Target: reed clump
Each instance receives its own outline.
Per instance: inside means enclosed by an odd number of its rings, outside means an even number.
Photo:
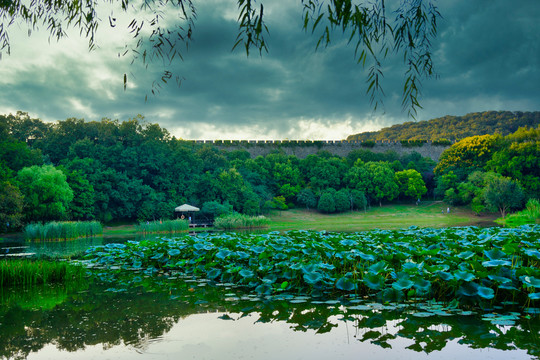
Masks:
[[[75,265],[61,261],[22,259],[4,259],[0,261],[0,287],[15,286],[32,286],[42,284],[64,283],[81,280],[87,271],[81,266]]]
[[[27,225],[24,230],[24,235],[26,239],[33,240],[70,240],[83,237],[93,237],[103,233],[103,228],[100,222],[96,221],[79,221],[75,222],[69,221],[64,222],[51,222],[43,224],[37,223]]]
[[[174,220],[167,220],[161,221],[143,222],[139,223],[137,227],[137,232],[144,233],[168,233],[187,232],[189,229],[189,221],[180,219]]]
[[[242,229],[261,228],[266,227],[270,224],[270,220],[263,216],[250,216],[238,213],[223,215],[215,219],[214,223],[214,227],[221,229],[227,230],[236,229]]]

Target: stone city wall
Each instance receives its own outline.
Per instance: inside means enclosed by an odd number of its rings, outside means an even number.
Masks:
[[[253,158],[260,155],[264,156],[275,150],[280,150],[289,155],[294,155],[300,158],[304,158],[311,154],[315,154],[319,151],[323,150],[342,157],[346,157],[352,150],[363,149],[379,153],[383,153],[389,151],[394,151],[400,155],[405,155],[416,151],[424,157],[428,157],[437,162],[443,151],[447,149],[451,145],[436,145],[429,141],[419,144],[416,142],[403,143],[400,141],[365,141],[367,142],[340,140],[335,141],[329,140],[314,141],[304,140],[196,140],[195,143],[200,144],[210,144],[217,147],[218,149],[227,151],[242,150],[248,151]]]

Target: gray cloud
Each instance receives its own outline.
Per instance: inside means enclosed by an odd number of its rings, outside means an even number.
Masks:
[[[128,59],[118,59],[116,54],[123,44],[104,41],[100,50],[88,54],[85,42],[72,39],[48,46],[40,36],[26,40],[21,51],[0,62],[0,113],[20,109],[47,120],[81,117],[92,120],[108,117],[124,120],[141,113],[151,122],[157,122],[182,137],[293,137],[320,136],[344,137],[354,132],[373,129],[409,120],[401,110],[401,90],[403,86],[403,67],[400,57],[391,57],[385,65],[384,89],[386,93],[383,110],[374,113],[366,92],[366,71],[354,62],[352,47],[338,37],[328,48],[315,51],[316,37],[302,31],[300,5],[289,1],[267,3],[269,53],[261,56],[254,52],[247,58],[242,48],[232,52],[238,25],[231,15],[236,10],[229,0],[203,1],[199,6],[194,40],[183,61],[173,63],[168,69],[184,77],[181,86],[170,84],[163,87],[157,96],[149,95],[146,103],[143,98],[150,93],[152,81],[158,78],[160,69],[152,65],[147,71],[138,63],[128,67]],[[485,110],[538,110],[540,95],[540,45],[539,2],[522,0],[511,3],[501,0],[439,2],[444,18],[439,25],[439,35],[434,45],[434,59],[440,78],[424,80],[421,102],[424,107],[418,114],[418,120]],[[130,87],[125,93],[122,89],[122,75],[128,71]],[[33,60],[27,47],[40,50],[43,54]]]

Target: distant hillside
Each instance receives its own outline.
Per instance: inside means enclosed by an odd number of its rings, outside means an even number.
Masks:
[[[412,122],[407,122],[382,129],[379,131],[362,133],[348,136],[347,140],[409,140],[413,139],[424,140],[435,140],[443,138],[450,140],[462,139],[471,136],[499,133],[503,135],[507,135],[514,132],[521,126],[536,127],[540,125],[540,111],[530,112],[490,111],[484,112],[472,113],[462,116],[447,116],[426,121]]]

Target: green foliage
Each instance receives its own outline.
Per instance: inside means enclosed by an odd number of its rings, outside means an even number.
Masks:
[[[504,176],[510,177],[520,182],[520,184],[530,196],[535,196],[540,193],[540,126],[535,129],[520,128],[514,133],[504,138],[502,148],[493,154],[493,156],[486,166],[487,169],[497,172]]]
[[[511,214],[505,218],[501,219],[495,220],[507,226],[513,227],[520,226],[526,224],[534,224],[540,222],[540,200],[531,198],[528,201],[525,209],[521,211],[514,214]]]
[[[304,205],[307,209],[314,208],[317,206],[317,199],[315,193],[309,188],[305,188],[301,190],[300,191],[296,197],[297,203]]]
[[[498,177],[500,178],[495,178],[489,181],[484,192],[484,197],[487,205],[493,212],[498,210],[503,218],[505,217],[508,211],[521,209],[525,199],[524,193],[521,187],[517,182],[505,177]]]
[[[365,140],[367,141],[362,141],[361,146],[364,147],[369,148],[373,148],[375,145],[375,141],[371,140]]]
[[[336,211],[336,207],[333,194],[327,191],[322,193],[319,199],[317,207],[318,211],[325,213],[333,213]]]
[[[41,221],[62,219],[67,217],[69,204],[73,198],[73,192],[66,181],[66,177],[62,171],[56,169],[50,165],[44,165],[40,167],[35,166],[24,168],[19,171],[16,178],[18,182],[21,192],[24,196],[24,213],[27,221]]]
[[[335,211],[338,213],[344,212],[350,210],[351,210],[351,202],[349,197],[349,193],[348,189],[342,189],[338,191],[334,194]]]
[[[421,175],[416,170],[410,169],[394,173],[399,187],[399,191],[401,195],[404,195],[413,199],[421,199],[421,196],[427,192],[427,189]]]
[[[395,181],[395,176],[392,169],[388,163],[377,162],[369,162],[364,165],[366,173],[370,176],[361,178],[360,183],[356,185],[356,188],[363,191],[371,199],[378,202],[381,206],[383,198],[390,201],[397,197],[399,193],[399,188]]]
[[[231,205],[227,202],[221,203],[217,201],[209,201],[204,203],[201,209],[201,213],[203,216],[207,216],[213,219],[223,215],[232,213],[233,209]]]
[[[483,168],[491,158],[492,154],[498,150],[502,138],[498,135],[484,135],[480,136],[475,136],[466,138],[452,145],[449,149],[445,150],[441,156],[437,165],[434,170],[436,174],[446,174],[452,171],[458,176],[458,181],[462,181],[472,172]]]
[[[170,233],[187,232],[189,229],[189,220],[175,219],[177,220],[166,220],[152,221],[140,222],[137,226],[137,231],[144,234],[155,233]]]
[[[428,141],[424,140],[412,139],[410,140],[400,140],[401,145],[405,147],[421,147]]]
[[[24,229],[24,238],[31,240],[70,240],[82,237],[92,237],[103,233],[102,225],[96,221],[79,221],[77,222],[51,222],[44,224],[35,223],[26,225]]]
[[[15,186],[8,182],[4,182],[0,181],[0,232],[14,231],[19,229],[21,227],[23,218],[23,203],[24,205],[23,197],[19,189]]]
[[[133,242],[96,247],[89,250],[87,258],[89,264],[139,271],[180,271],[186,276],[210,279],[217,282],[237,284],[249,290],[267,295],[283,291],[282,285],[285,281],[290,292],[324,297],[347,294],[387,301],[391,292],[394,299],[413,301],[424,299],[452,302],[457,306],[475,306],[492,308],[511,301],[518,306],[528,306],[540,287],[539,253],[540,226],[523,226],[513,229],[468,227],[439,229],[420,229],[413,227],[400,231],[380,230],[351,234],[308,231],[291,231],[284,234],[273,232],[266,234],[209,234]]]
[[[445,138],[439,138],[432,141],[432,145],[437,146],[449,146],[453,143],[451,141]]]
[[[41,284],[65,283],[73,281],[81,281],[86,271],[83,267],[64,262],[40,260],[16,259],[2,259],[0,262],[0,288],[11,286],[23,286],[28,287]]]
[[[266,217],[262,216],[250,216],[238,213],[229,214],[223,215],[215,219],[214,223],[214,227],[221,229],[227,230],[236,229],[242,229],[263,228],[268,226],[270,222]]]
[[[388,140],[415,139],[432,140],[434,145],[450,145],[447,139],[454,140],[463,139],[471,136],[500,134],[504,136],[515,132],[521,127],[537,127],[540,123],[540,111],[528,112],[492,111],[471,113],[462,116],[446,116],[425,121],[413,122],[411,121],[385,128],[375,132],[367,132],[348,136],[346,140]]]

